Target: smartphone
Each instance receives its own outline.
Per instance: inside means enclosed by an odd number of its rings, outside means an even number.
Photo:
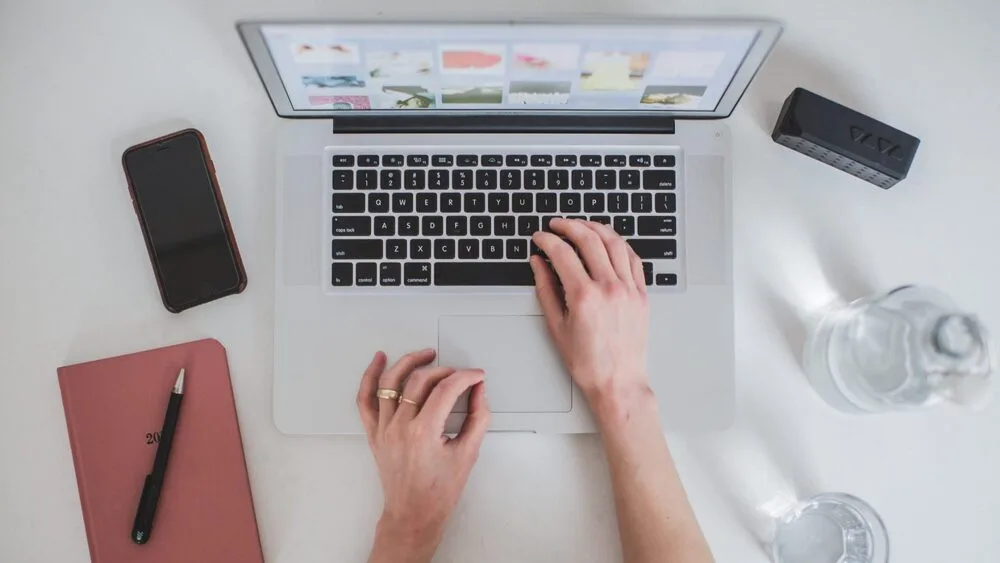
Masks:
[[[247,280],[204,137],[196,129],[188,129],[130,147],[124,153],[122,159],[129,189],[155,275],[163,303],[168,310],[175,313],[228,295],[240,293],[245,289]]]

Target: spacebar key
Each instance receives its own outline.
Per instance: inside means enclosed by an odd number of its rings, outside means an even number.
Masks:
[[[438,286],[531,286],[534,282],[530,264],[526,262],[439,262],[434,264],[434,283]]]

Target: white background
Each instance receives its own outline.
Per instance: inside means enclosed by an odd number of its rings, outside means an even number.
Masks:
[[[361,437],[283,437],[271,423],[272,250],[273,113],[232,25],[236,19],[281,16],[428,16],[428,3],[374,1],[358,6],[328,0],[50,1],[1,1],[0,9],[0,561],[80,563],[89,558],[55,370],[59,365],[204,337],[216,336],[228,350],[264,550],[269,563],[363,561],[381,501],[374,465]],[[693,503],[719,562],[765,561],[754,537],[754,507],[782,494],[842,490],[866,498],[881,512],[891,532],[893,560],[911,563],[999,561],[1000,403],[978,413],[945,409],[898,416],[854,417],[839,414],[822,404],[799,374],[797,359],[803,336],[798,314],[838,293],[849,298],[911,281],[937,285],[1000,331],[1000,269],[996,140],[1000,7],[994,0],[809,0],[610,2],[564,0],[544,7],[550,13],[608,12],[777,16],[787,21],[787,34],[730,122],[735,148],[738,420],[731,430],[722,434],[668,436]],[[613,562],[620,558],[605,465],[595,436],[490,435],[436,561]],[[121,172],[120,151],[147,126],[181,118],[205,132],[249,274],[248,291],[174,317],[161,306]],[[909,179],[886,192],[773,144],[767,137],[783,97],[800,84],[871,114],[923,139]],[[497,3],[435,2],[432,10],[453,16],[497,11]],[[536,0],[505,2],[504,15],[540,10]]]

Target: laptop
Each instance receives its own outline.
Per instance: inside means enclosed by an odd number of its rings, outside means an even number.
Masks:
[[[645,19],[629,22],[258,22],[237,24],[238,30],[279,118],[275,204],[274,368],[273,411],[276,427],[288,434],[346,434],[363,432],[354,406],[360,375],[378,349],[394,359],[405,352],[433,346],[440,365],[485,368],[493,431],[577,433],[595,430],[588,407],[551,345],[534,293],[528,259],[535,251],[529,236],[559,215],[609,223],[642,257],[651,310],[649,372],[667,428],[721,429],[734,418],[734,365],[730,137],[722,119],[730,115],[781,33],[780,23],[762,20]],[[459,429],[466,405],[459,403],[448,420],[448,431]]]

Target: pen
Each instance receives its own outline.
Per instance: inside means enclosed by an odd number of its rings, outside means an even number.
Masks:
[[[131,534],[132,541],[137,544],[145,544],[151,536],[153,523],[161,489],[165,475],[169,456],[183,396],[185,369],[181,368],[171,393],[167,408],[158,446],[156,452],[152,470],[145,478]]]

